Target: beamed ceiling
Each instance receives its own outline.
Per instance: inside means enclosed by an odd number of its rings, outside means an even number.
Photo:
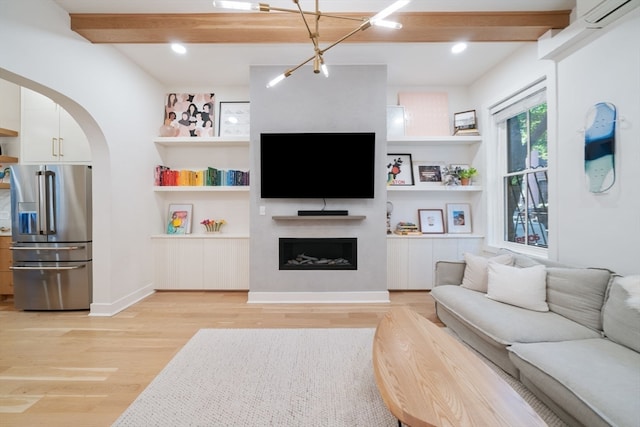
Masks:
[[[70,13],[71,29],[94,43],[125,44],[153,44],[174,42],[213,44],[220,43],[304,43],[309,41],[306,29],[301,23],[300,16],[292,13],[266,13],[152,14]],[[550,11],[512,12],[418,12],[395,13],[392,19],[403,24],[403,29],[398,31],[372,27],[349,38],[345,42],[371,43],[449,42],[459,40],[474,42],[534,42],[549,29],[564,29],[570,22],[570,10]],[[320,24],[320,40],[324,43],[333,42],[358,26],[356,21],[322,17]],[[356,18],[370,17],[372,13],[339,13]]]

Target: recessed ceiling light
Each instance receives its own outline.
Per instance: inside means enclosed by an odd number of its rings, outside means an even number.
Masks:
[[[172,50],[176,53],[181,54],[185,54],[187,51],[186,47],[184,45],[177,43],[172,43],[171,46]]]
[[[458,42],[460,43],[456,43],[451,49],[451,52],[455,54],[457,54],[463,52],[467,47],[467,43],[463,42]]]

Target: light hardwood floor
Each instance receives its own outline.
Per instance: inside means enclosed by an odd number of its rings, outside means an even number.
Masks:
[[[391,306],[406,305],[437,324],[434,303],[428,291],[391,292],[391,304],[247,304],[247,292],[165,292],[156,293],[113,317],[89,317],[87,312],[27,312],[14,310],[11,300],[0,302],[0,427],[18,426],[77,427],[110,426],[193,335],[200,328],[309,328],[374,327]]]

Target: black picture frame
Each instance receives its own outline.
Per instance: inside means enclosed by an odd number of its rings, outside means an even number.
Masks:
[[[411,154],[409,153],[388,153],[386,160],[387,186],[414,186],[414,181],[413,164]]]

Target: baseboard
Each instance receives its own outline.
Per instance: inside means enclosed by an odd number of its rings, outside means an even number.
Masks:
[[[339,292],[263,292],[249,291],[248,296],[248,303],[390,303],[389,291]]]
[[[90,306],[90,311],[89,316],[101,317],[110,317],[129,307],[150,295],[154,293],[155,291],[152,284],[150,284],[112,303],[92,303]]]

